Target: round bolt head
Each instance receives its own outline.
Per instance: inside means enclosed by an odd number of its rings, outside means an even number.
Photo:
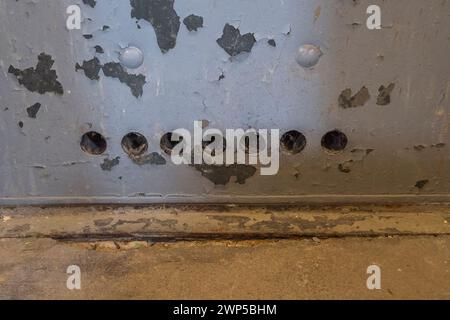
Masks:
[[[297,63],[301,66],[305,68],[310,68],[314,66],[318,63],[320,59],[323,54],[320,48],[314,45],[306,44],[301,46],[298,50],[296,58]]]
[[[144,60],[144,56],[142,51],[139,48],[131,46],[122,50],[119,58],[122,65],[128,68],[135,69],[139,67],[143,64]]]

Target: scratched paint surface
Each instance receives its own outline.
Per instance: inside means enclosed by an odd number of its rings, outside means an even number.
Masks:
[[[448,200],[450,192],[449,122],[450,92],[450,0],[333,1],[263,0],[247,1],[181,0],[27,1],[1,0],[0,6],[0,204],[111,202],[261,202],[320,201],[401,200],[423,199]],[[212,128],[277,128],[284,132],[298,129],[307,139],[304,151],[294,155],[282,154],[280,173],[275,176],[260,176],[258,168],[233,166],[214,170],[200,166],[174,166],[160,147],[160,139],[166,133],[178,128],[192,129],[194,120],[207,120]],[[122,150],[121,140],[129,131],[144,134],[149,144],[146,156],[138,159],[129,156]],[[106,137],[107,151],[95,157],[80,150],[80,139],[87,131],[98,131]],[[327,153],[321,146],[322,135],[335,129],[344,132],[349,140],[346,149],[338,153]],[[304,44],[319,46],[323,54],[318,64],[310,69],[302,68],[296,61],[297,49]],[[119,52],[129,46],[135,46],[143,52],[144,61],[137,69],[128,69],[120,63]],[[383,14],[383,29],[376,31],[366,29],[366,9],[369,4],[380,4]],[[66,30],[66,7],[73,4],[80,5],[83,17],[82,30]]]

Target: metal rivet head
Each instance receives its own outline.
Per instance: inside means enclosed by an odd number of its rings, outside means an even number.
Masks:
[[[143,53],[140,49],[136,47],[131,46],[122,50],[119,57],[120,61],[125,67],[133,69],[140,67],[143,63],[144,61],[144,57]]]
[[[301,66],[305,68],[310,68],[314,66],[318,63],[320,59],[323,54],[320,48],[314,45],[306,44],[301,46],[298,50],[296,58],[297,63]]]

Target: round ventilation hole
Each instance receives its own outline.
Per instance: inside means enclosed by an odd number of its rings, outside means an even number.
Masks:
[[[87,153],[93,155],[99,155],[103,154],[106,150],[107,148],[107,144],[106,140],[103,135],[97,132],[92,131],[87,133],[86,133],[82,136],[80,144],[82,150]]]
[[[122,147],[125,152],[126,153],[130,156],[139,156],[145,153],[148,149],[148,144],[147,140],[142,134],[134,132],[130,133],[127,133],[122,140]]]
[[[163,135],[160,142],[160,146],[161,148],[166,154],[171,155],[173,150],[175,147],[176,146],[183,141],[183,137],[178,137],[180,138],[179,141],[175,141],[171,140],[174,138],[174,133],[170,132]],[[175,138],[177,138],[176,135]]]
[[[287,132],[282,136],[280,141],[282,150],[290,154],[297,154],[301,152],[305,149],[307,142],[306,137],[301,133],[297,131],[293,130],[288,132]]]
[[[323,136],[321,143],[323,148],[327,149],[327,150],[336,152],[337,151],[341,151],[345,149],[348,143],[348,139],[346,135],[338,130],[334,130],[334,131],[329,132]]]

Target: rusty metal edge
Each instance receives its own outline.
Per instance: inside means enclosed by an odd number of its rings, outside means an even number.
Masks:
[[[150,205],[173,204],[220,204],[224,205],[229,204],[270,205],[274,204],[321,205],[325,204],[330,205],[342,205],[351,204],[355,205],[364,204],[399,204],[403,205],[429,203],[439,203],[443,204],[450,203],[450,194],[421,194],[419,192],[415,194],[401,194],[389,195],[385,194],[375,195],[355,195],[351,194],[339,195],[291,195],[287,196],[277,195],[258,196],[232,195],[219,196],[219,195],[198,196],[177,194],[171,195],[114,196],[92,197],[14,197],[0,198],[0,206],[8,207],[20,205],[27,206],[42,206],[89,205]]]
[[[282,239],[304,237],[386,236],[391,235],[450,235],[450,204],[411,204],[403,205],[317,206],[274,205],[254,206],[230,205],[224,206],[218,205],[122,206],[69,206],[0,208],[0,238],[49,238],[67,240],[95,240],[108,239],[168,241],[173,240],[230,239]]]

